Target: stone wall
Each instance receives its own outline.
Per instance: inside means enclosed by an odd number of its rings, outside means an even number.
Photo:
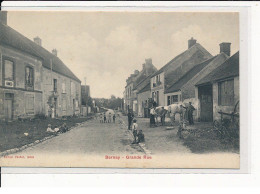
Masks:
[[[12,49],[6,46],[0,45],[0,57],[1,55],[0,64],[0,118],[1,120],[6,118],[5,112],[5,108],[4,106],[8,96],[12,96],[12,111],[13,119],[17,119],[19,117],[25,117],[32,116],[36,114],[41,114],[43,110],[42,103],[42,81],[41,83],[42,75],[42,65],[41,60],[35,57],[17,50]],[[3,75],[3,59],[8,59],[14,63],[14,87],[5,86]],[[34,81],[33,88],[29,89],[26,89],[25,84],[25,69],[28,65],[33,68],[34,73],[33,78],[34,76]],[[30,107],[30,110],[27,108]]]
[[[146,99],[148,103],[148,101],[150,97],[150,90],[143,92],[138,94],[137,96],[138,106],[138,116],[140,117],[144,117],[144,109],[143,104],[144,106]]]
[[[43,68],[43,95],[44,113],[49,116],[50,116],[51,112],[50,107],[49,109],[48,101],[53,92],[54,89],[53,82],[54,79],[57,79],[57,93],[54,95],[57,99],[57,108],[56,112],[57,116],[67,116],[72,115],[75,113],[76,115],[80,114],[81,98],[81,87],[80,83],[74,80],[45,68]],[[79,103],[77,107],[74,103],[75,109],[75,112],[73,112],[73,98],[75,103]],[[64,83],[65,87],[63,85]]]

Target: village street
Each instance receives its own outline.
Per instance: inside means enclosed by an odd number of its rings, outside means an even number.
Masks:
[[[102,155],[109,155],[118,154],[122,155],[127,154],[142,154],[142,151],[140,147],[136,145],[132,145],[132,137],[123,127],[118,121],[115,123],[101,123],[97,120],[94,119],[78,127],[74,128],[66,133],[62,134],[27,149],[19,153],[19,155],[32,155],[36,156],[39,154],[78,154],[85,155],[83,154],[91,155],[89,154]]]
[[[133,138],[130,131],[126,130],[127,122],[127,117],[123,116],[120,116],[115,123],[99,123],[99,120],[94,119],[89,121],[78,127],[74,128],[66,133],[57,136],[20,152],[19,155],[33,155],[35,156],[39,154],[82,154],[109,155],[118,154],[122,155],[129,154],[137,154],[141,155],[145,153],[142,148],[135,144],[132,144]],[[145,148],[153,154],[172,153],[190,153],[190,150],[184,146],[182,141],[176,136],[177,130],[165,130],[165,127],[149,128],[149,120],[144,118],[138,118],[140,129],[142,129],[145,135]]]

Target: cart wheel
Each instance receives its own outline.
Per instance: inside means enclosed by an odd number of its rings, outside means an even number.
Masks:
[[[216,120],[214,120],[213,125],[214,128],[218,129],[220,127],[220,123]]]

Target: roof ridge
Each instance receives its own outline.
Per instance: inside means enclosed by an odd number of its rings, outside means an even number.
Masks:
[[[185,54],[188,53],[195,48],[199,50],[204,54],[207,54],[211,56],[212,57],[213,57],[212,54],[207,51],[201,44],[197,43],[194,44],[194,45],[182,52],[178,55],[176,56],[167,63],[152,75],[154,76],[160,73],[167,67],[173,63],[175,61]]]
[[[209,64],[216,59],[218,55],[217,55],[213,56],[213,57],[202,62],[197,64],[188,71],[175,82],[168,87],[166,88],[165,93],[167,93],[170,89],[171,88],[173,87],[182,81],[186,76],[190,74],[190,72],[194,72],[194,70],[196,70],[198,68],[203,67],[200,69],[201,70],[197,72],[191,77],[189,77],[191,78],[187,80],[186,83],[191,79],[198,73]],[[206,66],[203,66],[204,65]]]
[[[41,59],[43,63],[42,62],[43,67],[50,69],[50,59],[53,58],[53,62],[54,66],[53,71],[55,71],[60,74],[70,78],[76,81],[81,82],[79,78],[71,71],[59,57],[52,54],[52,53],[42,46],[38,45],[33,41],[16,30],[9,26],[4,24],[0,23],[1,26],[0,31],[0,42],[15,48],[21,51],[40,58]],[[19,40],[14,40],[12,39],[17,39]],[[11,41],[9,40],[13,40],[13,42]]]

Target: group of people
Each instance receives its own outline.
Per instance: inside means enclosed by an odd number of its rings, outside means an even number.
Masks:
[[[186,109],[184,116],[184,119],[189,121],[190,126],[191,125],[194,125],[193,114],[193,112],[195,109],[191,102],[190,101],[188,107],[184,107],[182,108]]]
[[[69,129],[66,124],[67,123],[63,123],[60,127],[56,126],[58,125],[54,126],[53,130],[51,124],[48,124],[48,126],[46,132],[51,133],[64,133],[68,131]]]
[[[185,108],[184,119],[187,120],[189,123],[189,125],[194,125],[193,114],[193,112],[195,109],[191,102],[189,102],[189,105],[187,107],[183,106],[184,110]],[[156,106],[153,106],[150,110],[150,127],[155,127],[156,125],[156,120],[155,122],[156,114]],[[162,108],[162,112],[160,113],[161,123],[163,127],[165,124],[165,120],[167,112],[163,106]]]
[[[142,130],[138,128],[137,120],[138,119],[134,118],[134,114],[130,111],[128,113],[128,130],[132,130],[134,138],[134,142],[133,140],[132,144],[137,144],[141,142],[142,142],[146,141],[144,139],[144,135]]]
[[[113,116],[111,112],[107,114],[106,113],[105,111],[104,113],[100,113],[99,116],[100,123],[112,123],[112,119],[113,119],[113,123],[115,123],[116,117],[116,116],[114,113]]]

